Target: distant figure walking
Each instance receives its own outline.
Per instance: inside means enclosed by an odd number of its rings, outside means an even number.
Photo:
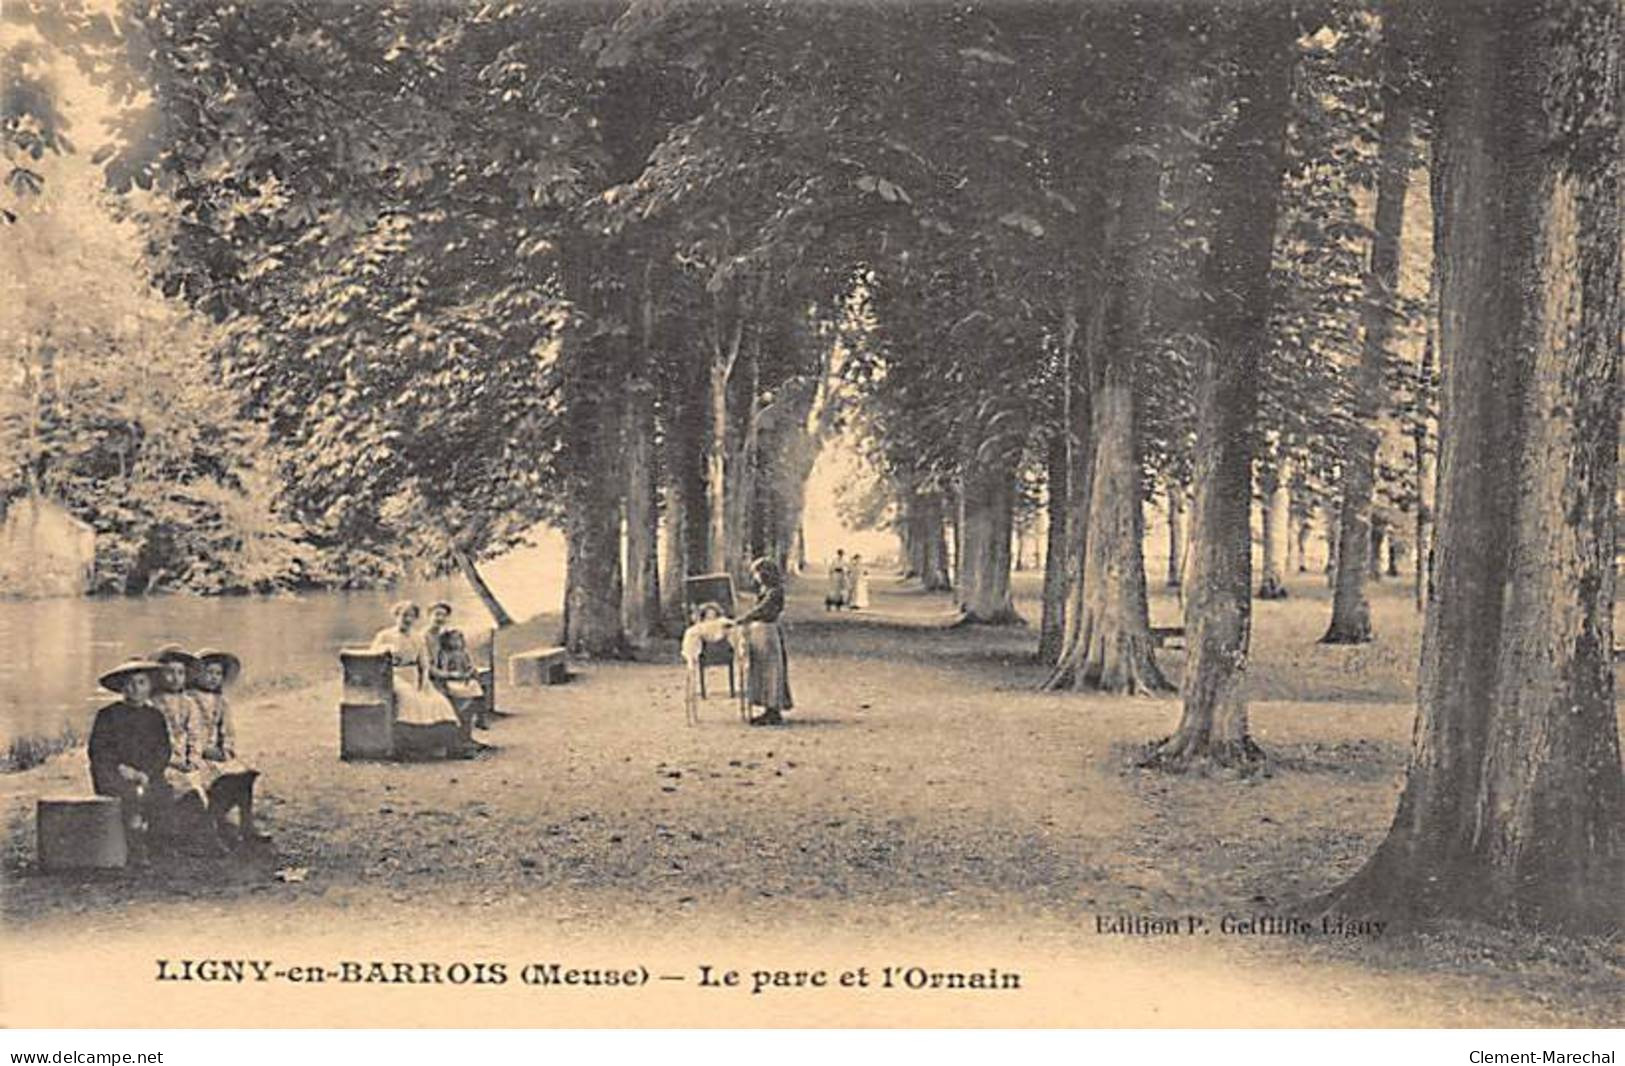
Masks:
[[[843,548],[837,550],[828,570],[828,586],[825,599],[825,610],[834,609],[838,610],[846,605],[848,598],[848,566]]]
[[[746,683],[746,697],[749,705],[763,707],[763,713],[749,719],[751,725],[775,725],[783,723],[782,713],[793,707],[788,678],[788,660],[780,618],[785,606],[785,593],[782,575],[776,563],[764,557],[752,563],[751,574],[757,586],[758,602],[754,608],[737,621],[743,627],[748,649],[749,668]]]
[[[850,590],[848,599],[850,607],[855,610],[868,608],[870,601],[869,576],[860,554],[853,554],[851,561],[848,579]]]

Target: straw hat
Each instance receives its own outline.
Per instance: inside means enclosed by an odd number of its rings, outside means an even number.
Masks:
[[[126,680],[131,674],[144,673],[151,679],[160,668],[160,664],[154,661],[137,658],[132,658],[103,674],[98,679],[101,686],[111,692],[122,694]]]
[[[434,602],[430,607],[429,612],[443,608],[449,614],[453,613],[453,607],[449,602],[442,600]]]
[[[200,665],[206,665],[212,662],[219,662],[222,666],[224,673],[224,680],[227,684],[234,682],[241,672],[242,668],[241,660],[234,654],[226,651],[210,648],[199,650],[196,657]]]
[[[176,643],[171,643],[164,646],[154,653],[152,658],[159,663],[179,662],[185,665],[189,670],[195,669],[198,664],[198,658]]]

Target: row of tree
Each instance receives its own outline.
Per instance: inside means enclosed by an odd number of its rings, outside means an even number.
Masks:
[[[1278,572],[1253,581],[1250,526],[1255,491],[1269,504],[1266,561],[1276,560],[1292,499],[1336,508],[1338,572],[1330,642],[1370,637],[1363,591],[1381,427],[1397,419],[1415,441],[1416,551],[1435,555],[1417,753],[1394,833],[1339,905],[1595,925],[1616,913],[1622,796],[1610,666],[1619,317],[1619,9],[1608,0],[1461,5],[1437,15],[1358,4],[816,5],[660,0],[572,5],[147,1],[115,19],[59,0],[37,0],[27,17],[123,101],[122,128],[104,163],[113,187],[156,194],[138,208],[161,286],[223,324],[218,366],[242,414],[276,441],[286,505],[300,522],[345,545],[403,547],[465,567],[548,519],[568,534],[565,641],[580,654],[620,655],[675,614],[682,575],[793,553],[807,475],[823,439],[852,421],[885,478],[913,572],[940,586],[953,529],[956,593],[971,622],[1009,622],[1012,522],[1023,501],[1051,508],[1042,641],[1056,687],[1138,692],[1171,688],[1156,660],[1145,593],[1144,500],[1190,498],[1182,722],[1147,758],[1165,767],[1256,762],[1243,684],[1255,588],[1276,592]],[[1402,300],[1408,189],[1426,138],[1437,282]],[[1436,364],[1442,371],[1436,549],[1426,530]],[[1439,325],[1407,360],[1398,339],[1435,316]]]

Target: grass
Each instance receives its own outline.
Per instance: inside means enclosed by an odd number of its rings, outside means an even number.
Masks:
[[[56,735],[14,737],[9,740],[4,756],[0,758],[0,772],[18,772],[27,770],[42,764],[53,755],[75,748],[84,743],[85,739],[77,729],[70,725],[64,725]]]

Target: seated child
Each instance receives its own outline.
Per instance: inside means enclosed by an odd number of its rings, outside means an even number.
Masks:
[[[467,714],[466,708],[473,707],[477,708],[472,717],[473,725],[484,730],[489,728],[488,712],[483,702],[485,694],[467,646],[466,638],[460,629],[445,629],[440,635],[438,647],[435,651],[431,674],[458,709],[461,717]]]

